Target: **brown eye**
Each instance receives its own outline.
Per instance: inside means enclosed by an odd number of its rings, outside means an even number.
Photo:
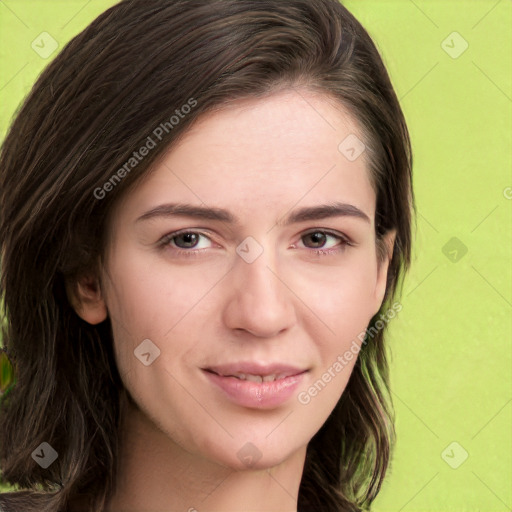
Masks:
[[[198,242],[200,235],[196,233],[186,232],[187,233],[182,233],[173,237],[174,244],[180,248],[192,248],[196,246]],[[181,245],[181,241],[183,241],[183,245]]]
[[[337,233],[321,230],[315,230],[301,236],[301,244],[303,244],[306,249],[311,249],[307,252],[317,255],[332,255],[343,252],[347,247],[352,245],[350,239],[341,233]]]
[[[313,232],[308,234],[303,237],[306,241],[308,239],[312,241],[313,247],[311,248],[319,248],[323,246],[326,242],[327,238],[327,234],[323,232],[317,231],[318,232]]]
[[[212,241],[208,235],[202,232],[197,231],[183,231],[179,232],[171,233],[162,238],[159,243],[160,247],[169,249],[176,254],[190,255],[200,253],[205,250],[210,249],[212,245]]]

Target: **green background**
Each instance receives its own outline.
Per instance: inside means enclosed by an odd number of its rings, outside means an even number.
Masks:
[[[391,323],[390,333],[392,388],[397,416],[397,445],[387,478],[372,510],[377,511],[510,511],[512,507],[512,292],[511,259],[512,209],[511,143],[512,93],[512,3],[508,0],[425,1],[417,0],[352,0],[344,2],[370,33],[382,53],[408,121],[414,152],[414,178],[418,212],[413,266],[404,286],[402,298],[403,309]],[[31,46],[33,41],[43,47],[40,34],[47,31],[60,47],[116,1],[106,0],[55,1],[0,0],[0,135],[3,139],[14,112],[44,67],[59,51],[43,59]],[[469,457],[455,469],[461,461],[466,451]],[[49,48],[50,40],[45,38],[44,48]]]

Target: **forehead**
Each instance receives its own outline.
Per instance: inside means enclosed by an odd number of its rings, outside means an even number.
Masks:
[[[291,163],[298,161],[317,161],[321,152],[334,163],[338,160],[339,145],[349,134],[363,140],[357,122],[341,104],[328,95],[306,90],[291,89],[272,94],[266,97],[257,99],[252,98],[235,101],[215,111],[205,114],[189,131],[174,152],[176,157],[183,151],[199,142],[203,148],[226,160],[238,158],[250,153],[253,158],[245,164],[250,169],[267,162],[272,170],[283,162],[288,169]],[[229,153],[224,152],[229,147]]]
[[[355,204],[373,218],[375,206],[375,199],[364,150],[358,158],[347,158],[345,141],[362,144],[362,135],[355,121],[343,107],[327,96],[303,90],[286,90],[264,98],[239,100],[220,110],[203,115],[186,134],[178,145],[168,151],[145,180],[131,192],[126,201],[133,215],[160,203],[183,202],[236,209],[239,217],[262,218],[279,210],[287,210],[299,202],[301,206],[338,201]]]

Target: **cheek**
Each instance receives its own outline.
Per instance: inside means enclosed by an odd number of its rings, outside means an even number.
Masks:
[[[375,291],[377,276],[377,270],[376,261],[371,254],[368,255],[361,253],[352,257],[350,261],[331,268],[329,272],[316,272],[316,275],[309,275],[303,276],[301,285],[306,291],[307,303],[323,323],[329,327],[332,335],[339,343],[347,338],[359,333],[360,329],[365,329],[374,313],[375,307]]]
[[[309,335],[316,345],[317,365],[308,386],[300,388],[297,398],[299,403],[308,410],[311,416],[326,419],[337,404],[347,385],[358,357],[365,332],[374,313],[374,294],[376,278],[376,264],[372,265],[372,258],[363,257],[354,265],[339,267],[331,274],[330,279],[316,282],[315,291],[311,293],[310,303],[317,316],[308,326]],[[320,328],[318,318],[328,329]]]
[[[199,304],[203,306],[196,311],[203,310],[208,292],[218,280],[214,274],[180,267],[173,268],[166,262],[155,261],[140,253],[132,255],[125,253],[122,257],[112,258],[110,265],[110,277],[106,279],[105,293],[107,305],[113,328],[115,350],[119,367],[125,373],[139,367],[139,363],[134,356],[134,351],[144,340],[149,339],[165,356],[166,348],[171,345],[190,315],[194,314],[194,307]],[[179,342],[173,349],[173,354],[177,355],[188,348]]]
[[[112,269],[106,292],[108,310],[117,313],[118,318],[128,324],[137,324],[141,330],[169,329],[197,303],[201,300],[218,279],[215,273],[205,268],[191,267],[174,265],[159,257],[150,257],[142,252],[135,252],[112,259],[110,264]],[[146,335],[145,331],[140,333],[142,335]]]

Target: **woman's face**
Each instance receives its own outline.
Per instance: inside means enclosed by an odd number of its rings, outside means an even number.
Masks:
[[[203,117],[175,149],[171,150],[148,177],[128,193],[115,210],[110,227],[112,235],[101,278],[103,297],[112,322],[117,362],[125,386],[145,416],[172,441],[191,453],[236,469],[247,467],[261,468],[276,465],[301,450],[324,423],[345,389],[356,359],[357,349],[361,345],[360,336],[382,303],[388,262],[378,264],[374,222],[376,199],[369,177],[360,135],[353,121],[324,97],[305,91],[286,91],[264,99],[239,102],[228,109]]]

